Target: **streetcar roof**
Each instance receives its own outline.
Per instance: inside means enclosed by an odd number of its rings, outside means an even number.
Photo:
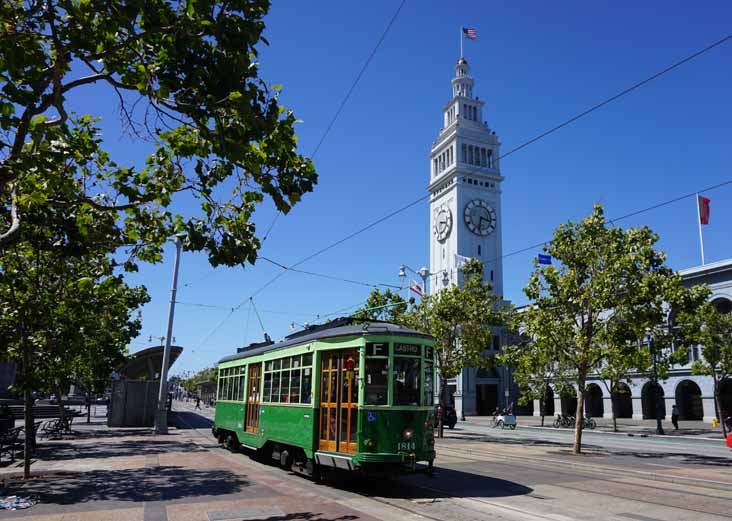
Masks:
[[[219,364],[258,355],[269,352],[299,345],[322,339],[346,336],[372,336],[376,335],[416,337],[426,339],[433,339],[430,335],[392,323],[384,322],[373,322],[368,321],[359,323],[327,328],[318,328],[310,333],[307,329],[289,336],[278,342],[253,348],[222,358]]]

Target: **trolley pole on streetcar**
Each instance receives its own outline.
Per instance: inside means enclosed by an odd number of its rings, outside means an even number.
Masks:
[[[167,329],[160,376],[160,384],[158,400],[158,407],[155,422],[155,434],[168,434],[167,419],[168,397],[167,375],[169,366],[169,359],[171,347],[176,298],[180,256],[182,245],[182,235],[177,235],[175,239],[176,253],[175,259],[168,318]]]

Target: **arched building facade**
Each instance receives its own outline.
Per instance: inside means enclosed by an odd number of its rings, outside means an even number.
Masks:
[[[673,366],[669,372],[669,377],[654,386],[648,374],[633,375],[629,384],[621,383],[613,393],[609,392],[605,383],[596,378],[588,377],[585,407],[591,416],[611,418],[614,400],[617,418],[655,419],[658,411],[662,419],[669,419],[674,403],[679,409],[681,421],[702,421],[709,422],[717,416],[713,391],[714,385],[712,376],[699,376],[691,374],[691,364],[703,354],[703,345],[690,350],[687,364]],[[732,312],[732,259],[681,270],[679,273],[687,287],[703,284],[708,285],[711,291],[710,301],[722,312]],[[721,387],[722,408],[732,415],[732,381],[725,381]],[[569,404],[565,394],[564,398],[554,392],[554,410],[564,412]],[[539,415],[538,400],[534,405],[534,415]],[[661,407],[656,406],[656,397],[662,400]]]

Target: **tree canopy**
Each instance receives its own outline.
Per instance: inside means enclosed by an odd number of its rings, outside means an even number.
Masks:
[[[370,294],[365,304],[353,314],[353,317],[370,320],[379,320],[391,322],[399,324],[403,322],[403,316],[407,312],[408,304],[398,292],[394,292],[390,289],[386,289],[383,293],[378,289],[374,289]]]
[[[270,85],[258,77],[258,45],[268,43],[262,36],[269,0],[47,0],[9,0],[0,4],[0,248],[14,240],[34,207],[58,207],[71,209],[66,214],[72,227],[87,227],[89,212],[106,212],[117,228],[105,239],[117,246],[129,246],[126,268],[134,269],[134,260],[160,261],[163,242],[175,232],[187,233],[186,250],[205,250],[212,265],[232,265],[254,262],[259,244],[251,218],[257,204],[269,196],[278,210],[287,213],[318,180],[312,162],[298,153],[294,114],[279,103],[280,85]],[[127,157],[113,157],[103,145],[98,117],[84,113],[83,93],[93,85],[97,95],[105,95],[118,103],[125,133],[148,147],[149,152],[142,167]],[[177,214],[176,209],[190,208],[193,200],[199,209]]]
[[[704,300],[703,288],[686,289],[682,284],[680,277],[665,265],[666,255],[654,248],[659,236],[647,227],[623,229],[607,224],[602,207],[596,204],[593,213],[578,223],[570,222],[560,225],[545,250],[557,263],[543,267],[535,261],[534,270],[524,291],[534,305],[528,306],[523,314],[526,333],[535,339],[548,358],[553,358],[566,368],[577,387],[577,403],[574,452],[580,453],[585,389],[587,376],[612,360],[633,359],[648,329],[657,337],[656,346],[670,346],[670,335],[666,320],[668,307],[692,309]]]

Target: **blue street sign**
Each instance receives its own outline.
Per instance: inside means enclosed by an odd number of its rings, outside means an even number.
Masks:
[[[539,264],[550,265],[552,264],[552,259],[550,255],[546,254],[538,254],[538,262]]]

